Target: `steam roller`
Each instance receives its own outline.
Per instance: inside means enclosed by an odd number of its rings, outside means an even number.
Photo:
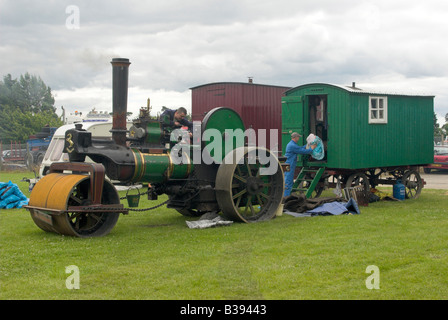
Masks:
[[[129,185],[145,183],[150,186],[146,192],[148,199],[157,200],[158,196],[164,194],[168,196],[166,207],[176,209],[180,214],[191,217],[197,217],[209,212],[221,213],[225,218],[246,223],[269,220],[273,218],[280,206],[283,194],[283,171],[278,159],[271,151],[251,144],[248,131],[238,113],[227,107],[215,108],[206,114],[202,122],[195,122],[191,130],[174,127],[167,116],[151,117],[149,105],[141,110],[128,131],[126,122],[129,60],[115,57],[112,61],[113,95],[113,108],[112,139],[93,139],[91,133],[83,129],[81,124],[66,132],[64,150],[69,155],[69,162],[52,164],[48,174],[36,183],[30,195],[28,209],[35,224],[44,231],[79,237],[94,237],[107,235],[116,224],[120,214],[128,214],[132,209],[123,206],[115,186],[109,181],[118,181]],[[86,156],[94,162],[86,163]]]

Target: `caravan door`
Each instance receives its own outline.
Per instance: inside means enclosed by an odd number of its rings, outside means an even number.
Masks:
[[[291,133],[296,132],[302,135],[299,141],[299,145],[305,145],[305,136],[304,113],[304,98],[301,96],[286,96],[282,98],[282,151],[284,155],[287,145],[291,139]]]

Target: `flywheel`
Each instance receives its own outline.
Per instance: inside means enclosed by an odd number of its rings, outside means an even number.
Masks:
[[[284,189],[284,178],[281,166],[277,158],[269,150],[258,147],[239,147],[228,153],[219,168],[217,174],[215,187],[217,200],[224,216],[234,221],[247,222],[254,222],[268,220],[273,218],[278,210],[282,200]]]

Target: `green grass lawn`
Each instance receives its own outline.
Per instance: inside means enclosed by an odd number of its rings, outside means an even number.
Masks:
[[[110,234],[101,238],[78,239],[44,232],[36,226],[26,209],[0,210],[0,299],[227,299],[444,299],[448,299],[448,190],[424,189],[418,199],[399,202],[383,201],[360,207],[361,215],[353,215],[295,218],[285,214],[270,221],[252,224],[235,223],[230,226],[205,229],[189,229],[184,221],[193,220],[165,207],[146,212],[132,212],[128,215],[121,215],[117,224]],[[17,183],[25,195],[29,196],[28,184],[19,180],[23,177],[32,177],[31,173],[16,172],[10,173],[0,172],[0,181]],[[71,274],[66,272],[66,267],[73,265],[79,268],[80,289],[68,290],[65,281]],[[379,289],[368,289],[365,282],[371,274],[365,271],[371,265],[379,267]],[[141,197],[140,207],[149,207],[157,204]],[[160,197],[158,202],[165,201],[166,197]]]

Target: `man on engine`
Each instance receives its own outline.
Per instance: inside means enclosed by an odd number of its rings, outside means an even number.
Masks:
[[[160,118],[163,125],[169,127],[173,129],[183,127],[181,126],[186,126],[191,133],[193,126],[192,122],[188,121],[185,117],[186,117],[187,111],[184,107],[181,107],[176,110],[170,109],[166,109],[162,114]]]

